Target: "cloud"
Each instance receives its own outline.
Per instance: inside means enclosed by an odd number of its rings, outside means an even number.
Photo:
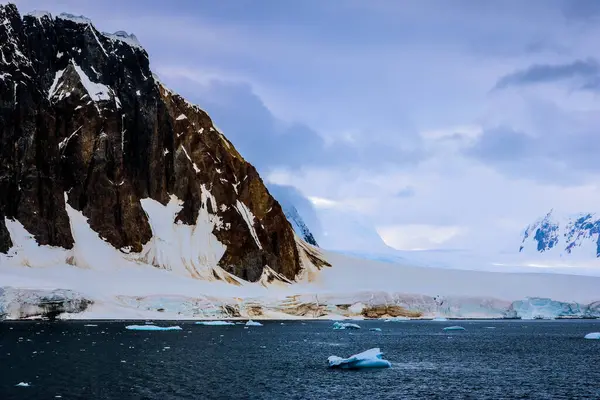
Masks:
[[[493,89],[504,89],[513,86],[522,86],[547,83],[568,80],[578,80],[581,88],[592,88],[597,87],[600,79],[600,65],[594,58],[589,58],[582,60],[578,60],[565,64],[535,64],[525,69],[516,71],[500,78]]]
[[[375,168],[386,163],[392,163],[396,165],[409,165],[419,162],[425,155],[420,148],[402,148],[393,141],[378,142],[376,131],[371,138],[360,135],[349,141],[348,137],[336,138],[327,138],[306,124],[298,122],[287,122],[276,117],[255,92],[251,85],[240,80],[228,80],[227,76],[222,80],[211,74],[195,74],[188,71],[184,74],[177,70],[165,69],[159,71],[161,77],[166,76],[180,88],[181,95],[204,108],[245,158],[263,172],[279,167],[285,167],[293,170],[305,165],[361,165]]]
[[[447,226],[425,225],[421,224],[417,225],[405,225],[400,225],[384,226],[377,229],[386,244],[400,250],[418,250],[435,249],[457,236],[465,233],[465,229],[458,226]]]

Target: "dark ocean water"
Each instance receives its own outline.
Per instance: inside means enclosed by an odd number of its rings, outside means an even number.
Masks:
[[[587,332],[600,331],[600,321],[490,321],[438,322],[424,321],[389,323],[374,321],[357,322],[364,328],[358,331],[333,331],[331,322],[272,322],[247,329],[240,325],[217,327],[195,325],[191,322],[178,322],[183,331],[138,332],[125,330],[126,322],[0,322],[0,399],[345,399],[600,399],[600,341],[582,339]],[[379,346],[393,365],[392,369],[353,371],[328,370],[326,362],[329,355],[347,356]],[[445,325],[463,325],[468,330],[447,333],[441,330]],[[19,382],[31,383],[31,387],[14,387]],[[381,327],[382,332],[368,331],[372,327]]]

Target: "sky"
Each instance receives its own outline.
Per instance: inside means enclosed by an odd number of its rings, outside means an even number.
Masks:
[[[100,31],[133,31],[149,54],[152,68],[166,85],[206,110],[248,161],[255,165],[267,183],[292,186],[316,206],[355,217],[375,228],[387,244],[398,249],[517,249],[525,226],[553,209],[561,213],[594,212],[600,206],[600,131],[600,53],[600,2],[593,0],[488,1],[468,0],[372,0],[302,1],[198,0],[129,2],[108,0],[17,0],[21,13],[37,9],[86,15]]]

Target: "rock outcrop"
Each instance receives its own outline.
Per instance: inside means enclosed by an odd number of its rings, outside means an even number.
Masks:
[[[292,281],[303,269],[301,249],[297,246],[295,235],[280,206],[269,193],[254,167],[245,161],[202,110],[166,88],[151,72],[148,55],[133,35],[120,32],[109,34],[99,32],[87,18],[64,14],[55,17],[39,12],[21,17],[15,5],[0,5],[0,252],[6,252],[12,245],[5,224],[5,218],[19,221],[39,244],[73,248],[74,240],[65,202],[88,218],[90,227],[115,248],[127,253],[141,253],[154,235],[147,214],[142,205],[142,199],[152,199],[165,206],[174,195],[183,205],[172,222],[196,227],[200,212],[207,212],[213,224],[212,233],[225,248],[216,265],[231,274],[250,281],[260,280],[265,266]],[[317,268],[326,264],[321,258],[310,256]]]

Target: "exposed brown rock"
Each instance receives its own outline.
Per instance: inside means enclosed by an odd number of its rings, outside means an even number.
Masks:
[[[421,312],[408,310],[400,306],[394,305],[377,305],[375,306],[365,307],[362,311],[362,315],[367,318],[397,317],[406,317],[417,318],[423,315]]]

